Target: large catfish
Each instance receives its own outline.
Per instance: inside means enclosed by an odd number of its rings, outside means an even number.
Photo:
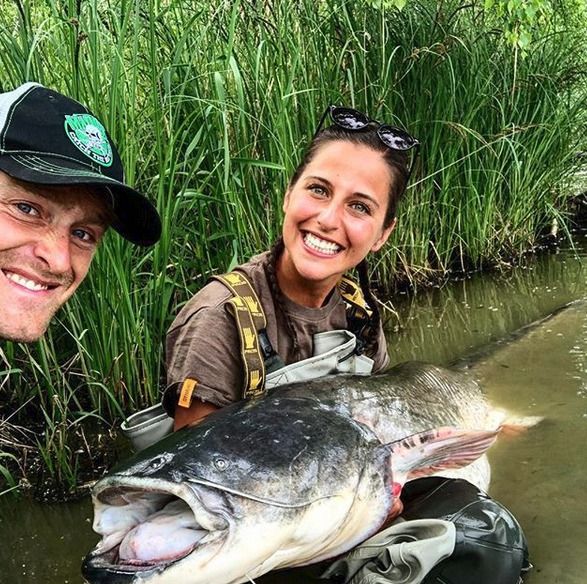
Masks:
[[[209,416],[201,424],[180,430],[131,458],[98,482],[92,491],[95,510],[94,529],[103,538],[84,561],[83,574],[91,584],[147,583],[232,584],[246,582],[273,569],[309,564],[339,555],[368,538],[399,512],[397,499],[405,480],[467,465],[479,458],[494,441],[504,417],[486,403],[477,384],[464,374],[410,362],[375,377],[339,376],[277,388],[261,399],[238,403]]]

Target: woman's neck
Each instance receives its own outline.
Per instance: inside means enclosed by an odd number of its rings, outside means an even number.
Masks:
[[[322,281],[318,282],[306,280],[300,276],[292,262],[288,261],[286,249],[281,254],[276,263],[276,274],[278,286],[285,297],[299,305],[311,308],[319,308],[324,305],[337,282],[333,279],[332,281]]]

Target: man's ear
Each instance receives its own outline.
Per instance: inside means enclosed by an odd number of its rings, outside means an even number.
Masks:
[[[397,223],[397,217],[395,217],[390,225],[386,228],[384,228],[380,236],[373,245],[371,249],[372,252],[376,252],[385,244],[389,237],[391,233],[395,228]]]

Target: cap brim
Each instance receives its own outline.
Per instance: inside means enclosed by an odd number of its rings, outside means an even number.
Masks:
[[[12,177],[27,182],[50,185],[96,185],[107,186],[112,194],[114,206],[113,210],[115,218],[111,226],[123,237],[136,245],[147,246],[152,245],[159,240],[161,233],[161,220],[155,207],[148,199],[137,191],[123,183],[69,160],[53,157],[24,154],[2,154],[0,158],[0,169]]]

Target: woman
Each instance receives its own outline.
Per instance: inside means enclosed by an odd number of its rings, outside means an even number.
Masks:
[[[369,287],[366,257],[383,246],[396,224],[396,208],[406,189],[416,156],[418,141],[402,130],[377,123],[355,109],[328,107],[304,158],[291,179],[283,203],[284,218],[282,236],[272,249],[239,266],[231,276],[210,282],[187,303],[170,328],[167,339],[168,387],[163,401],[167,411],[173,414],[175,429],[199,421],[213,411],[267,387],[341,371],[372,373],[385,368],[389,360],[379,314]],[[438,565],[423,582],[434,584],[456,574],[460,584],[490,582],[498,572],[501,584],[516,584],[521,570],[527,565],[525,541],[521,528],[507,510],[464,481],[434,477],[412,481],[406,491],[412,491],[404,500],[408,519],[439,518],[451,520],[465,535],[460,536],[452,556]],[[322,576],[351,584],[365,581],[369,572],[381,573],[380,560],[360,562],[354,577],[345,556]],[[251,361],[241,358],[248,344],[258,341],[268,374],[256,378],[256,385],[250,381]],[[239,307],[247,297],[253,306],[262,305],[261,325],[239,320]],[[357,267],[362,294],[358,294],[344,278],[345,272]],[[320,131],[325,115],[330,115],[332,125]],[[386,546],[370,546],[387,558]],[[246,284],[240,293],[236,281],[244,277]],[[254,327],[257,335],[246,337],[245,330]],[[391,566],[388,581],[396,581]]]
[[[376,122],[356,110],[331,106],[326,111],[304,158],[291,179],[283,203],[284,218],[282,236],[271,250],[238,267],[235,272],[246,277],[261,305],[267,322],[261,333],[261,344],[271,346],[266,355],[287,368],[268,373],[265,386],[346,370],[365,373],[380,371],[388,364],[389,358],[377,308],[369,289],[366,256],[382,247],[395,226],[397,205],[405,191],[410,176],[409,151],[418,145],[418,141],[402,130]],[[234,295],[224,282],[211,281],[189,301],[172,324],[167,337],[168,386],[164,402],[168,411],[173,411],[176,429],[200,420],[211,412],[241,398],[248,368],[240,355],[240,331],[230,302]],[[322,334],[331,331],[343,331],[351,327],[353,334],[339,334],[339,346],[353,345],[353,359],[344,359],[345,369],[315,364],[323,353],[316,347],[325,343],[332,353],[332,339]],[[361,313],[360,300],[354,310],[349,310],[337,286],[347,271],[358,267],[362,291],[370,307]],[[333,123],[328,128],[320,129],[327,114]]]

